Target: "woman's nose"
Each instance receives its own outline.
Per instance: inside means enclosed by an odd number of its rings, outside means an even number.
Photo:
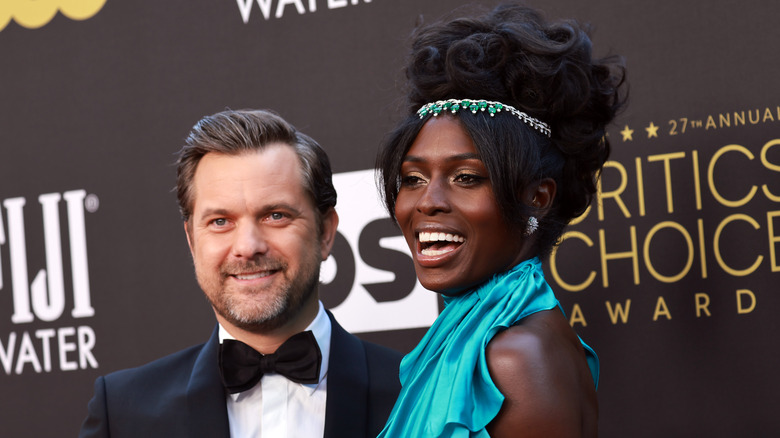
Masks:
[[[450,211],[450,203],[448,198],[449,192],[446,182],[436,180],[432,180],[422,189],[423,191],[417,203],[417,210],[426,215],[433,215],[439,213],[445,213]]]

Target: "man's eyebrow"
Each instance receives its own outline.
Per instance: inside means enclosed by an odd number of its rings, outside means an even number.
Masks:
[[[277,210],[285,210],[293,212],[297,214],[301,214],[301,210],[293,205],[283,202],[278,202],[280,203],[271,204],[264,206],[260,211],[264,213]]]
[[[199,216],[199,217],[216,216],[222,216],[229,215],[229,211],[223,208],[207,208],[201,212]]]

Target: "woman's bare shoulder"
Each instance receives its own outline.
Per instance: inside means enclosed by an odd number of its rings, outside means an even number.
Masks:
[[[506,398],[499,414],[488,429],[492,437],[512,436],[522,429],[525,436],[563,437],[576,436],[596,436],[597,406],[594,386],[581,344],[563,316],[556,308],[534,314],[495,336],[488,345],[486,355],[491,378]]]

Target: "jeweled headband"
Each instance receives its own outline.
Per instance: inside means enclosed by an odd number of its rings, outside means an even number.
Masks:
[[[470,110],[474,115],[478,111],[487,111],[491,117],[502,111],[508,111],[517,117],[526,124],[550,138],[551,132],[549,125],[509,105],[503,104],[499,102],[482,100],[468,99],[449,99],[426,104],[422,106],[417,112],[421,119],[428,115],[438,116],[443,111],[449,111],[453,114],[460,110]]]

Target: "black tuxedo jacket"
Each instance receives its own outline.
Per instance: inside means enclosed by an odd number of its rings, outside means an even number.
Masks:
[[[143,437],[201,437],[230,438],[226,402],[227,393],[221,382],[218,366],[219,339],[216,328],[209,341],[136,368],[119,371],[97,379],[95,383],[95,393],[88,405],[88,415],[82,426],[80,437]],[[400,389],[398,372],[401,355],[393,350],[361,340],[345,331],[328,312],[332,324],[331,347],[328,371],[325,428],[324,438],[376,437],[385,424]]]

